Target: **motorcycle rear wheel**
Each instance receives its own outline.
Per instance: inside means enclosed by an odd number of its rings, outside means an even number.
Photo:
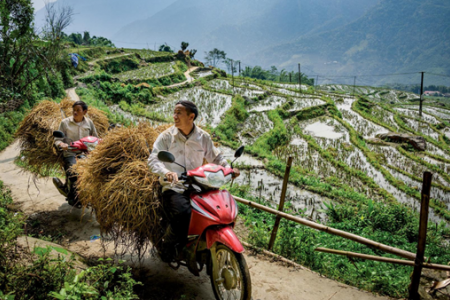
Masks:
[[[212,271],[210,278],[215,297],[218,300],[251,300],[251,280],[249,271],[244,257],[241,253],[237,253],[233,251],[225,245],[218,245],[216,249],[216,257],[218,265],[216,272]]]

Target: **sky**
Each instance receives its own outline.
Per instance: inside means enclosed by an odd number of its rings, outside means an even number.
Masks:
[[[45,2],[54,2],[57,0],[32,0],[33,6],[35,10],[35,12],[36,12],[45,6]]]

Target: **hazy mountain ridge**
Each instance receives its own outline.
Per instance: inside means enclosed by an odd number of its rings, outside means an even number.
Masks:
[[[247,56],[248,60],[264,65],[279,65],[287,67],[300,62],[316,73],[323,74],[371,74],[397,72],[427,71],[450,74],[450,58],[448,54],[450,42],[450,2],[443,0],[431,0],[425,1],[405,0],[401,1],[383,0],[363,17],[343,27],[327,32],[300,38],[292,42],[269,48],[259,53]],[[334,64],[328,62],[339,62]]]
[[[182,39],[190,42],[192,47],[198,49],[202,52],[214,48],[222,49],[231,57],[238,59],[246,54],[268,46],[286,42],[319,28],[325,24],[331,19],[335,19],[335,26],[344,25],[360,16],[370,7],[380,0],[350,0],[346,1],[322,0],[317,1],[309,0],[292,0],[260,1],[250,0],[241,2],[236,0],[221,1],[215,0],[199,0],[188,2],[180,0],[148,19],[135,22],[124,27],[115,35],[114,39],[131,42],[147,39],[159,42],[164,41],[177,46]]]

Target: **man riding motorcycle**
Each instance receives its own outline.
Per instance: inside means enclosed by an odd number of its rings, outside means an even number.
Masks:
[[[63,150],[64,168],[66,175],[66,180],[70,180],[70,185],[65,185],[57,178],[53,178],[53,182],[59,191],[63,191],[64,194],[67,194],[67,200],[70,205],[75,206],[79,205],[76,190],[76,185],[77,175],[73,172],[71,168],[76,162],[77,153],[72,151],[67,151],[69,146],[69,141],[76,141],[88,136],[98,137],[97,131],[92,120],[85,116],[88,111],[88,106],[82,101],[76,101],[73,105],[73,116],[63,119],[60,124],[58,130],[64,133],[65,138],[55,138],[54,145]],[[67,186],[70,186],[69,190],[67,190]]]
[[[198,115],[198,110],[194,102],[183,100],[176,103],[173,116],[174,121],[174,125],[160,134],[154,143],[152,152],[148,160],[148,164],[152,172],[160,176],[160,182],[162,186],[163,194],[163,206],[168,216],[173,232],[172,248],[176,257],[186,244],[188,231],[191,217],[191,206],[189,197],[182,182],[178,180],[184,169],[174,163],[167,163],[161,162],[158,158],[158,152],[163,150],[171,152],[175,157],[175,162],[186,167],[189,170],[202,166],[204,158],[208,163],[212,163],[226,167],[229,167],[228,163],[219,150],[215,148],[209,134],[195,125],[194,122]],[[240,174],[238,169],[233,169],[235,178]]]

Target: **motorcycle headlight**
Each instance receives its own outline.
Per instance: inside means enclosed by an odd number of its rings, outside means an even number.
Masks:
[[[204,173],[206,177],[201,177],[195,176],[195,180],[199,183],[206,186],[213,188],[219,188],[231,180],[231,174],[224,176],[223,170],[222,172],[221,170],[217,172],[209,172],[205,171]]]
[[[88,152],[90,152],[94,150],[98,144],[98,140],[96,141],[91,143],[89,142],[83,142],[86,146],[88,150]]]

